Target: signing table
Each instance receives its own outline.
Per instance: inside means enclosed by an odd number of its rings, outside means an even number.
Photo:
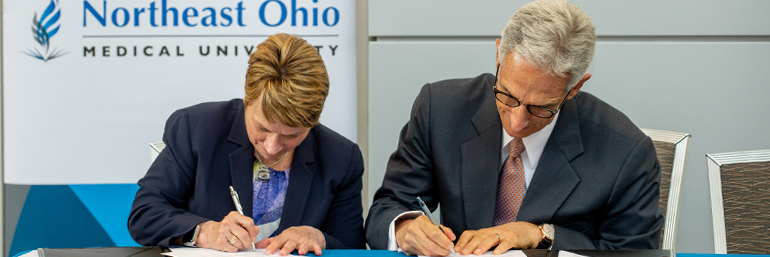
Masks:
[[[148,256],[163,256],[158,248],[153,249],[138,247],[112,247],[108,248],[91,248],[69,249],[43,249],[44,255],[40,255],[38,251],[34,250],[18,254],[13,257],[35,257],[39,256],[43,257],[72,256],[131,256],[135,257]],[[676,254],[669,250],[625,250],[603,251],[595,251],[583,250],[564,252],[560,255],[560,251],[536,250],[524,250],[523,253],[526,257],[562,257],[578,255],[594,257],[607,257],[611,256],[632,257],[706,257],[726,256],[725,255],[703,254]],[[406,255],[402,253],[382,250],[331,250],[327,249],[322,251],[322,256],[327,257],[351,257],[355,256],[388,257],[405,257]],[[230,253],[218,252],[214,254],[206,254],[198,256],[246,256],[247,252]],[[261,254],[250,252],[248,256],[265,256],[263,252]],[[742,255],[729,255],[729,257],[738,257]],[[747,256],[756,257],[762,255],[744,255]],[[312,253],[307,256],[315,256]],[[514,253],[511,250],[507,253]],[[487,253],[491,256],[491,251]],[[279,256],[275,254],[271,256]]]
[[[572,254],[594,257],[608,257],[612,256],[625,257],[770,257],[770,255],[720,254],[680,253],[675,253],[670,250],[613,250],[609,251],[589,250],[578,250],[566,252],[543,250],[522,250],[523,254],[527,257],[562,257],[575,256]],[[165,255],[161,255],[158,248],[150,249],[147,247],[110,247],[106,248],[89,248],[69,249],[76,251],[74,255],[61,255],[63,249],[44,249],[43,253],[53,253],[51,254],[40,255],[37,249],[17,254],[13,257],[39,257],[76,256],[80,257],[91,256],[130,256],[134,257],[151,256],[165,257]],[[408,256],[403,253],[383,250],[331,250],[327,249],[322,251],[322,256],[327,257],[357,257],[361,256],[376,257],[403,257]],[[218,252],[212,255],[201,255],[204,256],[243,256],[247,252],[231,253]],[[104,255],[104,251],[121,251],[129,254],[112,254]],[[251,253],[249,256],[264,256],[264,254]],[[315,256],[313,253],[306,256]],[[489,251],[486,255],[492,255]],[[279,256],[275,254],[271,256]]]

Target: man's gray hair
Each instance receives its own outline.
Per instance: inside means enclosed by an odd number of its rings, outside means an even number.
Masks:
[[[561,0],[538,0],[524,6],[511,17],[502,34],[501,42],[498,51],[498,61],[502,63],[506,55],[512,50],[520,57],[524,58],[532,65],[553,75],[570,78],[566,89],[571,89],[583,78],[592,60],[595,44],[595,29],[590,18],[577,6]]]

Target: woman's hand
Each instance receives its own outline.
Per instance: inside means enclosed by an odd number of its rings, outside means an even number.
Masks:
[[[251,248],[251,243],[255,241],[260,229],[254,223],[252,218],[244,216],[234,211],[228,214],[221,222],[207,221],[201,225],[201,231],[196,241],[196,246],[203,248],[213,249],[228,252],[236,252],[240,249],[246,249]]]
[[[324,235],[316,228],[308,226],[295,226],[287,229],[277,236],[272,238],[265,239],[257,243],[256,248],[266,248],[265,254],[270,255],[280,249],[279,254],[281,256],[285,256],[291,253],[295,250],[301,255],[307,254],[309,250],[313,251],[315,255],[322,255],[321,250],[326,248],[326,243]]]

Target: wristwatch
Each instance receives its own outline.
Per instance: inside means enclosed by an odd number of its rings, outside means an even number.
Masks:
[[[555,232],[553,225],[549,224],[543,224],[539,226],[539,228],[542,233],[542,239],[537,247],[537,249],[546,249],[550,250],[552,248],[554,240],[554,236]]]
[[[197,238],[200,231],[201,225],[204,223],[200,223],[196,225],[195,229],[185,234],[182,238],[182,240],[185,246],[192,247],[194,246]]]

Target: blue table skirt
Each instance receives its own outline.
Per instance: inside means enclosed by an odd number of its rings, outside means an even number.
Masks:
[[[407,255],[399,252],[395,252],[382,250],[334,250],[328,249],[322,251],[323,255],[321,256],[336,257],[354,257],[365,256],[388,257],[403,257]],[[677,253],[676,256],[679,257],[751,257],[770,256],[770,255],[756,255],[734,254],[713,254],[691,253]],[[24,251],[13,256],[15,257],[20,256],[31,251]],[[306,256],[316,256],[313,254],[309,254]]]

